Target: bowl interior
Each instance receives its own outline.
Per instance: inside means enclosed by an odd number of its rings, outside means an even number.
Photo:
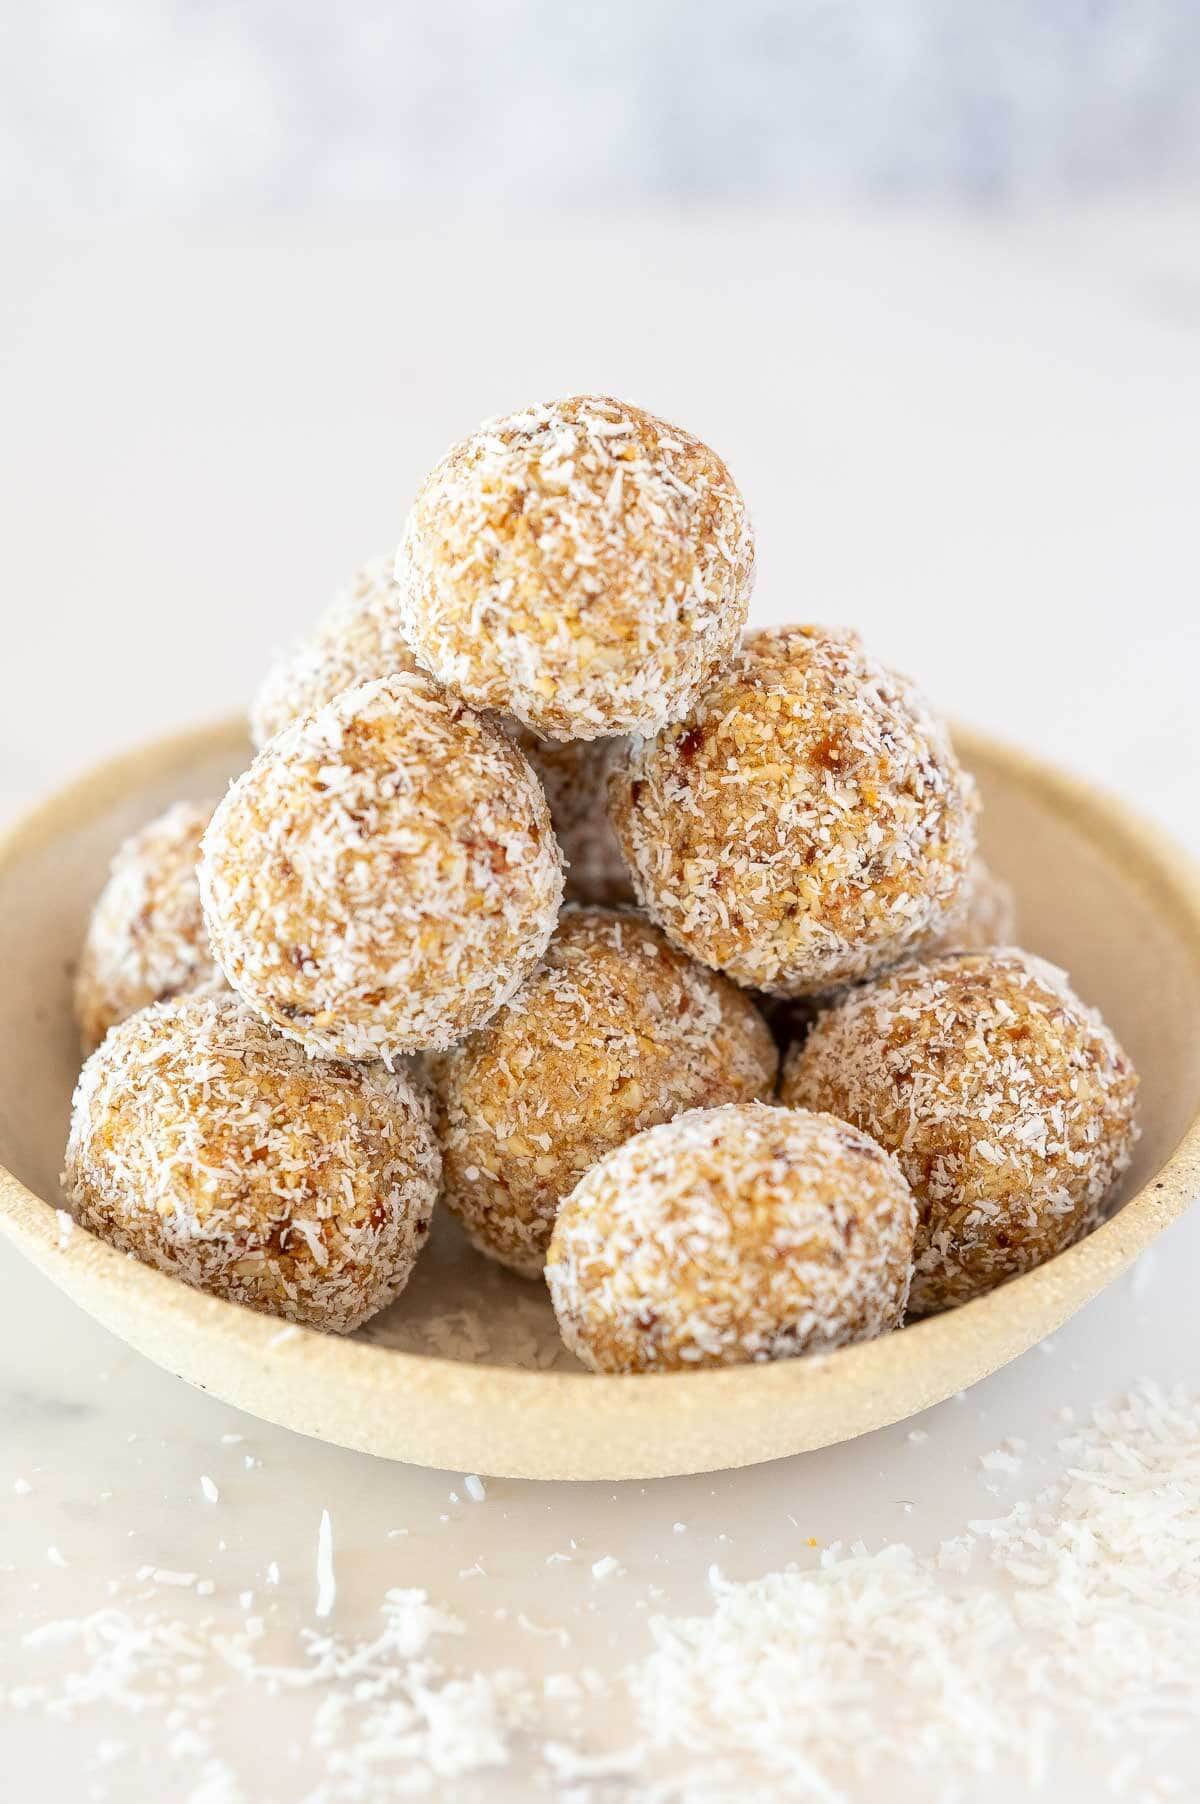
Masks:
[[[1020,942],[1067,968],[1082,996],[1102,1009],[1141,1072],[1141,1140],[1121,1198],[1133,1197],[1157,1175],[1188,1130],[1200,1104],[1200,931],[1190,873],[1156,837],[1102,799],[1005,750],[963,732],[959,747],[979,779],[984,799],[983,849],[990,863],[1017,891]],[[159,745],[107,767],[42,808],[0,851],[0,1164],[48,1207],[61,1203],[59,1174],[79,1053],[71,1006],[71,975],[89,907],[104,879],[108,860],[122,837],[176,799],[217,795],[249,756],[240,728],[230,724]],[[443,1218],[407,1292],[354,1339],[379,1363],[390,1352],[425,1355],[482,1373],[571,1373],[576,1364],[561,1346],[544,1289],[506,1274],[467,1248],[450,1219]],[[902,1331],[889,1355],[889,1383],[903,1363],[943,1362],[945,1382],[928,1369],[910,1386],[913,1410],[960,1387],[1054,1327],[1124,1264],[1148,1233],[1129,1237],[1128,1249],[1105,1226],[1092,1240],[1110,1235],[1102,1269],[1079,1260],[1086,1247],[1064,1256],[1061,1282],[1043,1284],[1041,1307],[1017,1297],[1051,1267],[958,1314],[973,1345],[971,1359],[959,1370],[952,1317]],[[706,1462],[717,1466],[814,1444],[871,1423],[851,1409],[829,1412],[828,1385],[836,1371],[860,1387],[882,1356],[878,1349],[848,1349],[819,1362],[791,1362],[820,1368],[826,1426],[818,1433],[797,1420],[785,1436],[745,1445],[736,1433],[722,1458],[718,1433]],[[248,1313],[179,1293],[178,1317],[203,1324]],[[573,1380],[628,1399],[635,1414],[650,1400],[646,1380]],[[757,1381],[765,1398],[770,1387],[765,1367],[734,1375],[744,1388],[708,1389],[711,1406]],[[981,1346],[1008,1299],[1021,1331],[994,1332],[994,1350]],[[295,1424],[340,1440],[357,1438],[344,1422]],[[639,1470],[688,1470],[705,1463],[664,1457],[658,1466],[643,1458]],[[424,1449],[383,1438],[376,1450],[423,1459]],[[456,1444],[438,1445],[437,1463],[473,1464]],[[308,1356],[330,1366],[347,1356],[326,1343]],[[144,1290],[147,1308],[163,1306],[165,1280]],[[816,1379],[791,1376],[797,1409]],[[128,1265],[105,1266],[99,1282],[120,1284]],[[193,1357],[180,1355],[175,1368],[198,1378]],[[900,1382],[888,1417],[906,1413]],[[34,1254],[61,1281],[50,1250]],[[411,1368],[428,1386],[431,1359]],[[598,1471],[633,1470],[616,1456]],[[679,1385],[727,1375],[693,1374]]]

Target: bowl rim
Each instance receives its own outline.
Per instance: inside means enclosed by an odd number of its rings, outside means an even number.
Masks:
[[[677,1373],[622,1375],[527,1370],[398,1349],[364,1339],[325,1335],[188,1288],[74,1225],[64,1232],[57,1200],[40,1197],[0,1164],[0,1230],[40,1269],[103,1324],[165,1367],[259,1416],[329,1440],[413,1463],[463,1470],[462,1439],[438,1415],[495,1423],[491,1463],[476,1459],[470,1468],[519,1477],[641,1478],[745,1464],[827,1444],[903,1418],[979,1380],[1050,1333],[1130,1264],[1194,1199],[1200,1188],[1200,1098],[1166,1160],[1108,1221],[1056,1258],[955,1310],[909,1325],[902,1333],[797,1360]],[[1172,924],[1200,972],[1200,868],[1166,831],[1099,787],[989,735],[955,725],[954,741],[965,761],[1000,768],[1053,812],[1066,813],[1092,842],[1132,853],[1130,880]],[[147,740],[67,782],[0,831],[0,870],[146,782],[249,744],[241,715]],[[587,1398],[587,1419],[619,1424],[624,1456],[590,1448],[584,1427],[542,1454],[521,1425],[552,1418]],[[777,1420],[719,1458],[696,1456],[704,1421],[744,1409]],[[834,1371],[855,1396],[846,1434],[803,1426],[806,1409],[830,1417],[822,1398]],[[340,1395],[376,1396],[374,1408],[338,1407]],[[390,1407],[406,1420],[381,1423],[377,1411]],[[502,1428],[507,1420],[515,1435],[507,1449]]]

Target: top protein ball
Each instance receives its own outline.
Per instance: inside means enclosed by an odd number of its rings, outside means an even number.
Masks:
[[[750,634],[729,670],[707,690],[689,716],[650,740],[634,738],[615,755],[609,774],[609,810],[642,906],[678,945],[746,987],[795,998],[858,982],[920,951],[956,922],[974,853],[976,801],[973,783],[957,763],[947,732],[909,682],[872,661],[852,634],[811,626],[791,626]]]
[[[504,711],[550,739],[587,739],[636,732],[649,735],[682,716],[732,653],[746,618],[754,571],[753,540],[744,502],[722,460],[694,436],[628,404],[601,395],[540,404],[486,424],[446,455],[424,482],[409,515],[395,564],[403,629],[416,654],[439,679],[474,705]]]
[[[487,1020],[536,966],[553,932],[563,887],[561,859],[543,790],[525,757],[499,727],[480,718],[426,675],[396,674],[346,691],[272,740],[221,801],[204,840],[200,887],[213,951],[230,984],[254,1009],[315,1056],[393,1061],[403,1053],[448,1046]]]
[[[347,689],[394,672],[413,673],[420,669],[400,630],[397,590],[390,558],[380,558],[363,565],[322,616],[312,632],[273,666],[260,686],[250,707],[252,741],[258,750],[299,716],[310,713]]]

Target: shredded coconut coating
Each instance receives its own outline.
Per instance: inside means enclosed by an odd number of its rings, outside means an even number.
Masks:
[[[606,787],[609,758],[622,741],[555,741],[544,739],[514,722],[507,724],[541,781],[548,800],[553,827],[567,864],[565,894],[567,901],[611,906],[634,902],[634,895],[628,869],[608,816]]]
[[[750,1102],[684,1114],[634,1137],[592,1169],[559,1209],[545,1273],[564,1342],[587,1367],[606,1372],[662,1371],[791,1357],[877,1336],[900,1325],[912,1270],[916,1207],[898,1163],[862,1132],[832,1116]]]
[[[968,874],[963,902],[954,920],[940,940],[920,954],[923,962],[953,950],[979,950],[1013,943],[1016,925],[1015,899],[1010,885],[992,873],[982,858],[976,854]],[[801,1042],[822,1010],[837,1004],[846,993],[845,987],[830,992],[792,998],[755,993],[755,998],[782,1052]]]
[[[258,750],[298,717],[313,712],[347,689],[394,672],[413,673],[420,668],[401,632],[396,586],[390,557],[365,563],[320,619],[313,631],[271,669],[257,692],[250,709],[251,737]]]
[[[797,625],[749,634],[731,668],[708,689],[690,715],[650,740],[633,738],[610,767],[609,808],[641,903],[677,944],[745,986],[788,996],[808,995],[865,979],[935,940],[954,920],[975,849],[975,785],[957,763],[947,732],[908,681],[870,660],[853,634]]]
[[[911,1310],[919,1316],[961,1304],[1050,1258],[1097,1225],[1110,1190],[1130,1163],[1135,1137],[1135,1070],[1098,1014],[1079,1001],[1060,970],[1020,950],[1006,948],[907,965],[876,983],[854,991],[820,1019],[786,1064],[780,1093],[785,1103],[828,1110],[858,1125],[896,1154],[921,1209]]]
[[[681,954],[643,916],[593,907],[566,911],[536,973],[485,1027],[435,1062],[446,1201],[479,1249],[526,1276],[540,1275],[559,1202],[591,1167],[634,1134],[690,1109],[772,1095],[779,1057],[761,1015],[735,986]]]
[[[109,876],[90,917],[75,981],[74,1002],[85,1054],[99,1044],[110,1027],[150,1003],[179,995],[223,991],[226,985],[211,953],[203,918],[197,870],[200,842],[216,803],[177,803],[125,841],[112,860]]]
[[[754,543],[744,502],[722,460],[694,436],[626,403],[603,396],[583,396],[540,405],[487,423],[448,453],[425,480],[409,515],[395,564],[405,631],[417,655],[441,680],[478,706],[506,712],[548,738],[587,739],[631,732],[652,733],[683,714],[732,652],[746,618],[754,571]]]
[[[252,1007],[316,1056],[393,1059],[406,1052],[447,1046],[487,1020],[537,964],[553,930],[562,893],[561,859],[543,791],[525,758],[507,736],[423,674],[396,674],[352,689],[283,730],[227,792],[204,839],[200,884],[213,950],[228,980]]]
[[[190,1285],[304,1325],[339,1333],[350,1332],[400,1294],[427,1235],[439,1185],[440,1159],[425,1107],[406,1078],[374,1066],[314,1062],[231,996],[188,998],[147,1008],[115,1028],[84,1066],[75,1094],[63,1181],[77,1221],[106,1241]]]

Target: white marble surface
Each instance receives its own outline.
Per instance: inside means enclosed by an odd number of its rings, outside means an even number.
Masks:
[[[240,704],[270,648],[303,624],[354,560],[392,540],[421,467],[480,415],[544,392],[603,385],[680,416],[724,450],[755,506],[763,548],[757,617],[851,619],[960,714],[1108,781],[1197,847],[1195,424],[1200,417],[1200,235],[1190,214],[1130,210],[996,228],[880,219],[700,219],[398,237],[371,231],[14,247],[2,335],[0,450],[7,517],[0,553],[6,703],[0,714],[0,810],[6,815],[69,772],[145,734]],[[322,1509],[333,1519],[339,1631],[362,1631],[388,1585],[421,1585],[468,1623],[450,1664],[615,1671],[645,1648],[649,1612],[702,1608],[712,1561],[739,1578],[776,1568],[817,1540],[936,1540],[1041,1481],[1062,1405],[1098,1401],[1145,1373],[1197,1383],[1198,1213],[1057,1337],[970,1394],[927,1414],[922,1445],[902,1425],[845,1447],[743,1473],[620,1487],[488,1482],[485,1502],[470,1502],[461,1476],[389,1466],[258,1424],[183,1386],[121,1348],[17,1260],[0,1250],[0,1687],[37,1677],[57,1657],[20,1640],[36,1624],[155,1588],[132,1577],[142,1565],[195,1573],[213,1592],[170,1591],[169,1606],[185,1620],[241,1621],[245,1589],[281,1643],[314,1620],[316,1535]],[[103,1704],[57,1719],[36,1708],[4,1720],[4,1795],[19,1800],[222,1798],[196,1790],[201,1763],[167,1756],[163,1710],[131,1717]],[[310,1782],[305,1699],[251,1700],[229,1707],[215,1733],[255,1777],[245,1798],[293,1801]],[[1086,1748],[1063,1746],[1057,1797],[1091,1804],[1099,1783]],[[574,1732],[581,1746],[619,1745],[623,1726],[609,1701]],[[1031,1443],[1021,1473],[997,1477],[978,1460],[1010,1434]],[[514,1801],[530,1795],[524,1749],[479,1795]],[[1168,1761],[1190,1797],[1200,1784],[1200,1749],[1182,1745]],[[593,1784],[596,1804],[628,1793],[618,1779]],[[590,1565],[609,1553],[624,1570],[597,1582]]]

